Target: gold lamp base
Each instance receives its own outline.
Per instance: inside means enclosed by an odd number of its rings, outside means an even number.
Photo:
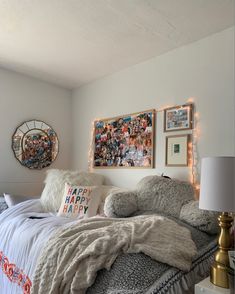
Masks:
[[[215,263],[216,264],[213,264],[210,270],[210,281],[217,286],[225,288],[229,288],[229,277],[227,272],[226,271],[226,267],[219,265]]]
[[[229,278],[228,274],[229,262],[228,251],[231,249],[232,245],[232,240],[230,234],[230,229],[232,225],[233,219],[228,213],[223,212],[218,218],[219,224],[221,228],[220,236],[219,237],[218,242],[219,248],[216,253],[215,255],[215,259],[214,263],[211,268],[210,277],[210,281],[217,286],[225,288],[229,288]]]

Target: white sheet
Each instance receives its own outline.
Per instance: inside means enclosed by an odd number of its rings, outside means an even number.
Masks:
[[[3,212],[0,216],[0,252],[3,252],[8,259],[10,263],[14,264],[26,274],[32,282],[34,272],[38,258],[44,245],[48,240],[52,233],[59,227],[69,225],[80,220],[68,219],[52,215],[54,214],[43,213],[43,211],[40,200],[30,200],[21,203]],[[25,291],[18,285],[10,281],[8,277],[3,273],[3,269],[0,266],[0,294],[16,294],[29,293],[26,289]],[[42,219],[30,219],[29,216],[46,217]]]

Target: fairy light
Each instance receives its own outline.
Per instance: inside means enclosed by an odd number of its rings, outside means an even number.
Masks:
[[[187,99],[187,104],[193,104],[195,100],[193,97],[191,97]]]
[[[196,107],[194,103],[193,112],[193,120],[192,139],[192,162],[193,160],[192,167],[192,183],[194,186],[197,198],[199,195],[200,187],[199,180],[199,176],[198,172],[199,168],[198,152],[197,147],[198,141],[200,137],[200,131],[198,126],[199,118],[199,114],[196,110]]]
[[[188,161],[188,165],[192,170],[193,166],[192,153],[192,149],[193,145],[192,147],[192,142],[189,142],[188,145],[188,159],[189,157]],[[191,183],[193,179],[192,180],[192,176],[190,179]]]
[[[187,105],[192,105],[192,120],[193,126],[191,132],[191,139],[189,143],[188,144],[188,154],[189,156],[188,165],[191,170],[190,180],[194,187],[196,192],[196,194],[198,194],[200,189],[199,181],[198,166],[199,164],[197,146],[198,140],[200,136],[200,131],[198,127],[199,115],[199,114],[196,110],[193,96],[186,100],[188,101],[180,108],[182,108]],[[89,171],[93,171],[94,158],[94,151],[95,129],[95,123],[101,119],[95,119],[92,123],[90,138],[90,144],[88,152],[88,169]],[[166,109],[176,107],[179,105],[164,105],[164,106],[155,110],[154,115],[158,112],[164,112]]]

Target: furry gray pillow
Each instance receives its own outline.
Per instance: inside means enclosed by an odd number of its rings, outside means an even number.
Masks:
[[[108,195],[112,193],[123,192],[127,190],[119,187],[105,185],[101,185],[100,187],[101,193],[101,202],[98,209],[97,213],[102,216],[106,216],[105,212],[104,211],[105,200],[108,196]]]
[[[133,191],[126,191],[122,192],[110,193],[107,197],[105,201],[104,208],[104,212],[106,216],[111,217],[125,217],[129,216],[135,212],[136,212],[137,208],[137,204],[136,193]]]
[[[147,176],[140,181],[137,186],[137,197],[138,209],[142,211],[152,210],[156,210],[178,218],[180,214],[181,207],[188,202],[194,198],[194,191],[193,187],[190,183],[181,181],[174,179],[170,179],[162,177],[156,176]]]
[[[131,215],[137,211],[156,211],[168,214],[175,217],[179,217],[182,206],[186,203],[193,199],[194,194],[194,190],[191,184],[189,183],[179,181],[157,176],[147,176],[138,183],[136,191],[128,191],[124,192],[112,193],[106,198],[105,203],[104,210],[106,215],[110,217],[126,217]]]
[[[199,209],[199,201],[190,201],[190,202],[184,205],[181,210],[180,215],[180,219],[197,228],[202,231],[206,232],[210,234],[215,234],[219,232],[219,228],[217,219],[218,215],[218,213],[210,211],[204,210]]]

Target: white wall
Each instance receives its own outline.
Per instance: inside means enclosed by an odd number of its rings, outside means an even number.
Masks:
[[[73,92],[73,119],[74,131],[73,136],[74,140],[73,149],[73,168],[88,169],[88,152],[91,136],[91,124],[94,119],[110,117],[154,108],[158,109],[168,105],[184,104],[189,97],[194,97],[197,112],[199,112],[199,119],[198,126],[200,130],[200,136],[198,144],[198,152],[200,157],[216,155],[235,155],[235,125],[234,121],[235,111],[234,86],[234,27],[204,39],[127,69],[84,86]],[[94,170],[107,176],[110,182],[119,186],[134,187],[137,181],[142,177],[149,174],[158,174],[163,172],[173,177],[184,179],[190,179],[190,168],[180,167],[182,168],[165,167],[165,135],[162,131],[163,127],[163,116],[161,111],[157,117],[155,162],[156,168],[152,170],[130,169],[110,169]]]
[[[17,126],[24,121],[36,118],[45,122],[52,126],[57,133],[60,143],[58,156],[56,160],[50,167],[63,168],[69,168],[71,163],[71,129],[72,125],[71,112],[71,92],[56,86],[6,70],[0,69],[0,161],[0,194],[4,192],[27,195],[39,195],[42,191],[46,168],[40,171],[36,170],[30,170],[22,166],[15,158],[11,148],[11,138]]]

